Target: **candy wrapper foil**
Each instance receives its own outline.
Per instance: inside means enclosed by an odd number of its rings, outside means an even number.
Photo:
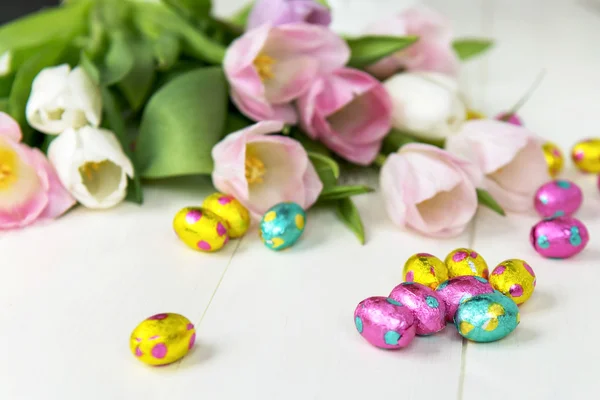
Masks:
[[[511,259],[502,262],[493,270],[490,276],[490,283],[494,288],[513,300],[518,305],[522,304],[530,298],[534,291],[536,284],[536,277],[532,267],[523,260],[515,259]]]
[[[600,139],[587,139],[577,143],[572,149],[571,156],[574,163],[580,171],[588,173],[600,173]]]
[[[548,165],[548,169],[549,175],[553,178],[557,176],[562,172],[564,165],[564,156],[562,152],[559,147],[555,144],[551,142],[547,142],[542,146],[543,150],[546,161]]]
[[[572,217],[558,217],[541,221],[532,227],[530,234],[530,241],[535,250],[544,257],[562,259],[571,257],[577,254],[583,250],[589,241],[589,234],[585,225],[577,219]]]
[[[487,280],[489,273],[488,266],[482,256],[472,249],[462,248],[454,250],[448,254],[445,260],[446,266],[447,264],[449,278],[468,275],[475,276],[480,276]]]
[[[454,317],[459,306],[463,302],[474,296],[482,294],[493,293],[494,290],[487,280],[478,276],[459,276],[461,277],[456,277],[442,283],[437,287],[436,292],[438,296],[444,303],[446,307],[446,321],[450,322],[454,322]]]
[[[173,227],[176,234],[186,245],[195,250],[206,252],[213,252],[219,250],[228,242],[229,238],[226,221],[207,209],[195,207],[186,207],[179,211],[176,215],[173,221]]]
[[[427,253],[419,253],[410,257],[406,262],[403,269],[403,279],[407,282],[416,282],[434,289],[442,282],[448,279],[448,271],[446,265],[439,258]]]
[[[566,180],[556,180],[542,185],[537,191],[534,198],[534,206],[539,215],[545,218],[565,216],[572,216],[580,207],[583,201],[583,194],[581,189],[573,182]]]
[[[440,298],[435,291],[424,285],[412,282],[405,282],[395,287],[390,294],[389,297],[408,308],[413,314],[416,320],[416,334],[422,336],[430,335],[438,332],[445,328],[446,305]]]
[[[414,339],[416,327],[415,319],[411,311],[405,306],[390,298],[382,297],[370,297],[360,302],[355,310],[354,317],[355,326],[358,332],[372,345],[380,348],[389,349],[397,349],[405,347]]]
[[[211,211],[226,221],[230,239],[231,238],[238,238],[244,235],[247,231],[250,225],[250,216],[248,211],[241,203],[231,196],[220,193],[214,193],[206,198],[203,203],[202,207]]]
[[[264,244],[269,248],[276,251],[282,250],[295,244],[302,234],[305,227],[306,216],[304,211],[300,205],[292,202],[286,202],[277,204],[267,211],[260,222],[260,236]]]
[[[520,316],[518,307],[514,301],[497,291],[489,294],[483,294],[475,296],[460,304],[455,316],[455,324],[460,334],[467,339],[476,342],[491,342],[504,338],[516,328],[520,321]]]
[[[173,313],[164,313],[154,315],[143,321],[135,328],[130,337],[130,348],[134,356],[139,360],[150,365],[164,365],[172,363],[184,357],[194,345],[196,337],[196,331],[193,324],[185,317],[181,315]]]

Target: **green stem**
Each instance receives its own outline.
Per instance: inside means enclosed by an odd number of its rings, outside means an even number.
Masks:
[[[388,157],[383,154],[378,154],[373,163],[375,165],[381,168],[384,164],[387,158]]]

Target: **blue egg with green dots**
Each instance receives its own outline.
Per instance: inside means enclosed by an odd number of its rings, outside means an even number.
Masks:
[[[296,203],[292,202],[284,202],[275,205],[264,214],[260,223],[259,232],[262,240],[265,245],[272,250],[279,251],[287,248],[295,244],[301,236],[305,228],[306,214],[302,207]]]
[[[492,292],[494,293],[483,294],[471,297],[460,304],[454,318],[455,325],[461,335],[467,339],[476,342],[490,342],[502,339],[512,332],[520,322],[519,308],[513,300],[497,291]]]

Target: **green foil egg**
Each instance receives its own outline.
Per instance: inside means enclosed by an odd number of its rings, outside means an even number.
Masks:
[[[467,339],[476,342],[490,342],[502,339],[508,335],[516,328],[520,321],[520,316],[518,307],[514,301],[498,291],[494,291],[493,293],[483,294],[475,296],[460,304],[456,313],[454,320],[456,327],[461,335]]]
[[[260,235],[263,242],[268,248],[277,251],[287,248],[295,244],[302,234],[304,230],[306,218],[305,213],[301,206],[292,202],[284,202],[276,205],[269,209],[264,215],[260,223]]]

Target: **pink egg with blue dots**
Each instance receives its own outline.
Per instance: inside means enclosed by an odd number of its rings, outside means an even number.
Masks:
[[[493,293],[494,290],[490,283],[484,278],[477,276],[459,276],[446,281],[440,284],[436,290],[437,295],[444,303],[446,307],[446,321],[453,322],[456,313],[460,304],[474,296],[484,294]]]
[[[583,194],[581,189],[573,182],[566,180],[555,180],[542,185],[537,191],[534,198],[534,206],[539,215],[545,218],[567,216],[572,216],[580,207],[583,201]]]
[[[589,240],[589,234],[587,228],[582,222],[575,218],[565,216],[542,220],[532,227],[530,234],[530,241],[536,252],[546,258],[561,259],[572,257],[581,252],[586,246]]]
[[[422,284],[411,282],[404,282],[393,289],[389,297],[408,308],[413,314],[416,320],[416,334],[420,336],[427,336],[441,331],[445,326],[446,306],[434,290]]]
[[[416,326],[413,314],[407,307],[391,298],[381,297],[370,297],[360,302],[355,310],[354,317],[355,326],[358,332],[372,345],[379,348],[388,349],[399,349],[408,346],[413,339],[415,335]]]

